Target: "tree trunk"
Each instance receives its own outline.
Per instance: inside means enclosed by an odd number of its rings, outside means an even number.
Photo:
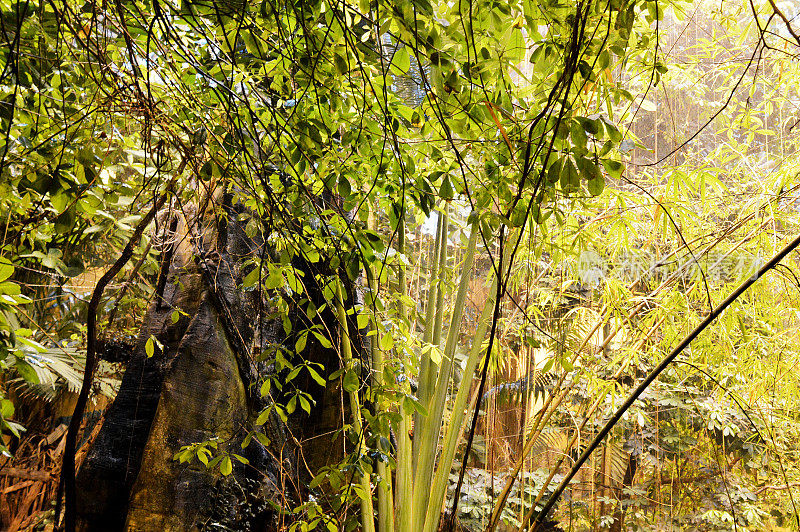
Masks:
[[[107,412],[105,423],[78,476],[79,530],[175,531],[205,529],[213,523],[235,530],[278,530],[280,515],[274,508],[286,508],[287,498],[296,499],[301,492],[297,441],[307,441],[305,462],[314,470],[341,458],[343,444],[333,438],[341,426],[342,412],[338,389],[305,383],[317,403],[310,415],[294,426],[295,439],[275,414],[261,428],[254,423],[268,399],[259,397],[262,378],[275,375],[273,366],[255,362],[255,357],[270,345],[281,344],[293,351],[295,342],[283,332],[282,320],[264,318],[268,309],[260,290],[242,291],[242,267],[246,259],[264,255],[263,243],[248,237],[237,221],[240,212],[227,201],[225,206],[227,223],[215,227],[216,245],[195,241],[193,253],[176,252],[161,301],[155,303],[148,312],[116,399]],[[248,460],[247,466],[231,455],[232,474],[223,476],[219,467],[208,468],[196,459],[185,464],[172,459],[182,446],[217,438],[218,452],[239,454]],[[324,348],[310,336],[302,357],[323,364],[328,374],[340,367],[336,350]],[[241,444],[247,433],[262,430],[271,443],[267,449],[254,437],[243,451]],[[322,299],[321,290],[308,288],[313,275],[305,277],[309,299]],[[147,344],[151,336],[164,346],[147,357]],[[334,318],[321,312],[320,319],[332,325],[327,330],[336,330]],[[349,305],[357,301],[355,285],[350,283]],[[180,231],[173,238],[188,237]]]

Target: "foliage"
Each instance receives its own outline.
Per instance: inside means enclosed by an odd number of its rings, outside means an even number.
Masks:
[[[127,241],[148,205],[166,189],[170,215],[178,211],[191,229],[184,253],[202,255],[210,238],[202,232],[225,215],[218,202],[240,205],[239,220],[263,252],[249,259],[242,289],[264,294],[265,316],[281,324],[285,340],[254,356],[275,372],[260,384],[267,403],[258,424],[277,416],[284,423],[316,408],[306,383],[342,388],[351,416],[341,429],[350,455],[313,475],[316,501],[298,501],[296,528],[373,526],[370,490],[374,488],[380,529],[432,530],[437,526],[456,451],[472,447],[469,398],[494,378],[526,377],[518,452],[501,479],[526,478],[523,489],[508,483],[503,507],[491,509],[495,494],[468,477],[462,514],[522,525],[531,521],[572,455],[584,447],[629,389],[712,307],[796,229],[796,139],[787,126],[798,77],[779,55],[797,53],[791,29],[775,29],[779,7],[770,2],[746,14],[727,4],[713,14],[702,38],[690,2],[638,0],[429,2],[305,0],[257,3],[138,0],[110,4],[63,2],[0,2],[0,35],[7,49],[0,75],[0,211],[5,221],[0,263],[0,366],[3,372],[1,430],[20,436],[7,388],[15,379],[52,384],[45,365],[74,385],[74,366],[42,357],[82,330],[83,296]],[[795,479],[796,355],[796,264],[790,260],[779,273],[783,286],[761,282],[708,330],[616,428],[588,482],[601,493],[576,491],[558,515],[610,527],[626,514],[642,527],[650,499],[677,508],[666,520],[674,526],[755,528],[795,513],[791,490],[765,490],[777,513],[767,516],[759,504],[759,476]],[[108,333],[126,337],[157,292],[164,216],[153,228],[154,243],[136,242],[141,260],[104,305]],[[182,463],[196,460],[227,475],[240,456],[213,440],[183,447],[174,457]],[[684,481],[664,483],[664,475],[683,478],[689,466],[714,479],[689,508]],[[341,366],[328,368],[304,357],[315,346],[340,352]],[[562,457],[530,473],[531,450],[547,448]],[[474,276],[490,286],[462,323]],[[675,35],[684,19],[695,24],[693,45]],[[488,421],[482,450],[495,454]],[[145,344],[149,356],[159,347],[153,337]],[[358,288],[364,302],[344,300]],[[634,459],[640,472],[627,478]]]
[[[473,469],[466,472],[467,482],[467,487],[461,495],[458,518],[459,525],[466,530],[483,530],[485,522],[491,509],[493,499],[497,496],[506,479],[501,475],[494,475],[483,469]],[[502,523],[510,528],[518,528],[521,524],[521,516],[526,514],[530,509],[530,501],[534,500],[539,490],[548,478],[548,472],[543,470],[523,473],[520,483],[512,490],[508,505],[504,507],[501,517]],[[451,474],[450,491],[454,491],[458,476],[457,474]],[[556,483],[561,479],[554,476]],[[447,499],[452,499],[452,492]]]

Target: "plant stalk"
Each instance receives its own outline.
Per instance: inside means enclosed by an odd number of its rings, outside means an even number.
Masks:
[[[462,428],[467,412],[467,403],[474,374],[481,357],[484,338],[488,329],[494,306],[494,295],[497,289],[497,277],[492,273],[493,278],[490,297],[485,302],[472,343],[472,347],[465,366],[462,380],[459,386],[453,406],[453,412],[445,434],[441,456],[433,478],[430,498],[428,503],[423,531],[427,532],[436,530],[442,510],[449,478],[458,443],[462,435]],[[477,234],[477,228],[472,230]]]
[[[350,372],[353,365],[352,353],[345,308],[341,280],[337,278],[335,282],[335,301],[340,329],[340,345],[344,367]],[[360,484],[363,494],[360,499],[362,530],[366,532],[375,532],[370,480],[369,476],[358,473],[356,468],[354,473],[357,477],[356,481]],[[357,389],[349,392],[349,402],[353,419],[353,426],[359,437],[359,447],[363,439],[363,426],[361,418],[361,407]]]
[[[384,461],[377,461],[376,468],[378,479],[376,485],[378,508],[378,532],[394,532],[394,515],[392,501],[392,493],[391,470]],[[372,393],[378,412],[385,412],[386,406],[384,384],[383,378],[384,374],[384,353],[378,345],[378,329],[376,323],[373,328],[376,334],[370,343],[371,358],[373,367],[371,374],[377,394]],[[373,305],[378,292],[374,276],[371,268],[366,268],[367,283],[372,297]],[[378,424],[378,432],[381,437],[379,441],[388,441],[388,432],[383,424]],[[376,230],[375,217],[372,213],[369,222],[370,229]],[[381,449],[388,453],[390,449]]]
[[[436,280],[439,269],[439,263],[440,249],[442,245],[442,235],[444,227],[444,218],[440,213],[437,224],[437,233],[434,248],[430,258],[432,262],[430,268],[427,282],[428,286],[428,295],[426,307],[425,329],[423,337],[423,345],[431,344],[433,336],[434,322],[434,314],[437,303],[438,288],[439,284]],[[421,404],[426,405],[429,398],[429,391],[424,384],[431,363],[429,354],[420,354],[420,362],[418,378],[418,397]],[[412,456],[414,473],[416,471],[419,452],[419,438],[415,438],[412,444],[413,449]],[[413,414],[414,430],[417,431],[422,424],[422,416],[418,411]]]
[[[432,397],[427,407],[429,412],[425,426],[418,432],[421,442],[418,460],[418,468],[415,474],[414,487],[415,530],[424,529],[431,492],[431,484],[449,381],[451,377],[453,357],[457,344],[466,296],[472,276],[472,270],[479,231],[477,223],[478,216],[474,216],[470,236],[461,269],[461,275],[455,305],[451,319],[446,342],[438,375],[432,372],[431,378],[436,380],[431,386]],[[438,312],[437,321],[441,321],[442,312]],[[444,292],[440,283],[440,294]],[[442,505],[434,503],[440,509]],[[444,252],[441,258],[446,259]]]
[[[411,519],[413,511],[412,498],[412,446],[409,434],[411,417],[401,399],[399,410],[400,416],[396,437],[397,441],[395,505],[395,526],[398,531],[411,531]],[[407,296],[406,273],[405,265],[401,263],[399,267],[398,276],[399,290],[401,296],[398,301],[398,312],[401,322],[409,323],[404,300]],[[402,211],[398,219],[398,250],[399,254],[405,254],[405,215]],[[401,386],[404,391],[409,387],[405,381]]]

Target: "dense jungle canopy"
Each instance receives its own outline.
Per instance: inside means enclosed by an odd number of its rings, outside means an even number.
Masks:
[[[548,530],[800,530],[800,201],[800,7],[793,1],[579,0],[109,0],[0,0],[0,527],[4,530],[329,530],[398,532]]]

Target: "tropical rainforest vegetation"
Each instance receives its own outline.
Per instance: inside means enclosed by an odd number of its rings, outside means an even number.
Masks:
[[[351,530],[408,532],[446,530],[800,530],[800,263],[795,249],[800,243],[800,10],[792,1],[577,0],[358,0],[182,0],[0,0],[0,430],[0,528],[11,530]]]

